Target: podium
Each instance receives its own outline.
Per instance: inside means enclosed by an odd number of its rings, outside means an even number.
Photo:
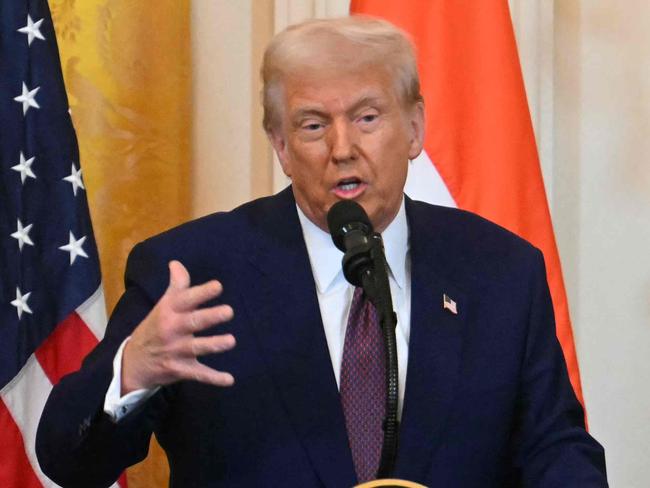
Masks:
[[[379,479],[377,480],[369,481],[355,486],[354,488],[427,488],[426,486],[413,482],[404,480],[396,479]]]

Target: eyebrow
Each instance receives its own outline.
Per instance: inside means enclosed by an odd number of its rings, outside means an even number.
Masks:
[[[355,112],[360,108],[364,106],[377,106],[381,107],[386,104],[383,103],[379,97],[369,95],[362,98],[350,107],[347,111],[348,114],[351,114]]]
[[[313,116],[326,119],[330,118],[328,114],[318,107],[311,107],[307,106],[307,107],[302,108],[295,112],[292,117],[292,123],[296,124],[301,120],[307,117]],[[370,95],[363,97],[353,104],[346,112],[349,115],[357,111],[360,107],[367,106],[381,106],[385,105],[379,97]]]
[[[292,120],[297,121],[306,117],[311,116],[315,116],[323,118],[327,118],[327,114],[319,108],[306,107],[298,110],[292,115]]]

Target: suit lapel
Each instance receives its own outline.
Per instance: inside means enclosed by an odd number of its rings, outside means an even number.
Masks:
[[[444,267],[448,262],[444,246],[435,230],[437,223],[432,221],[429,212],[407,199],[407,216],[409,220],[411,261],[412,265],[411,327],[403,415],[400,430],[400,442],[395,476],[406,479],[421,480],[425,477],[434,451],[440,441],[459,376],[463,330],[468,308],[467,300],[462,291],[447,276]],[[456,303],[456,314],[442,306],[444,293]]]
[[[273,201],[277,208],[271,208],[264,222],[259,225],[261,231],[255,240],[259,250],[249,259],[259,276],[247,296],[248,310],[256,311],[252,319],[259,345],[292,423],[320,479],[329,487],[350,486],[355,483],[355,473],[349,448],[342,409],[325,337],[312,272],[290,188]]]
[[[261,351],[280,394],[289,417],[320,479],[328,487],[353,486],[356,481],[341,405],[321,320],[315,286],[291,191],[287,190],[272,201],[264,220],[255,224],[259,230],[254,241],[255,251],[249,260],[257,276],[245,298],[257,338]],[[429,210],[407,199],[407,217],[409,221],[412,271],[411,327],[405,396],[395,477],[422,481],[427,473],[433,454],[441,439],[460,373],[462,338],[468,310],[467,298],[460,287],[455,284],[446,268],[448,254],[439,238]],[[456,302],[457,314],[443,308],[443,293]]]

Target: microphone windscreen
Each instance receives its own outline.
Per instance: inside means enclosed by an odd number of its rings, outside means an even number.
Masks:
[[[368,234],[372,232],[372,225],[365,211],[361,205],[352,200],[341,200],[333,205],[330,209],[327,215],[328,226],[333,241],[337,248],[344,252],[346,251],[344,244],[344,237],[346,232],[355,227],[359,228],[363,226],[367,227],[364,233]]]

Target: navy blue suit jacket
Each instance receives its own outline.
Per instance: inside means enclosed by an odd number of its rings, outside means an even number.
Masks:
[[[78,372],[63,379],[51,393],[38,429],[37,453],[44,472],[63,486],[102,486],[110,484],[124,468],[145,458],[153,431],[169,457],[172,487],[227,486],[349,487],[356,483],[339,397],[321,321],[315,286],[290,188],[276,196],[251,202],[233,211],[198,219],[141,243],[131,252],[126,273],[126,290],[112,316],[105,337]],[[395,476],[439,487],[606,487],[603,449],[584,429],[583,412],[570,386],[562,353],[555,336],[553,315],[541,252],[514,235],[470,213],[407,200],[412,272],[412,312],[407,379]],[[216,278],[225,285],[219,302],[233,305],[235,319],[209,332],[233,332],[239,344],[233,351],[203,358],[206,364],[233,373],[237,383],[231,388],[218,388],[187,381],[163,388],[142,407],[114,425],[101,409],[112,374],[112,360],[119,345],[155,304],[168,284],[167,262],[173,258],[185,263],[195,284]],[[457,315],[442,308],[443,293],[457,302]]]

